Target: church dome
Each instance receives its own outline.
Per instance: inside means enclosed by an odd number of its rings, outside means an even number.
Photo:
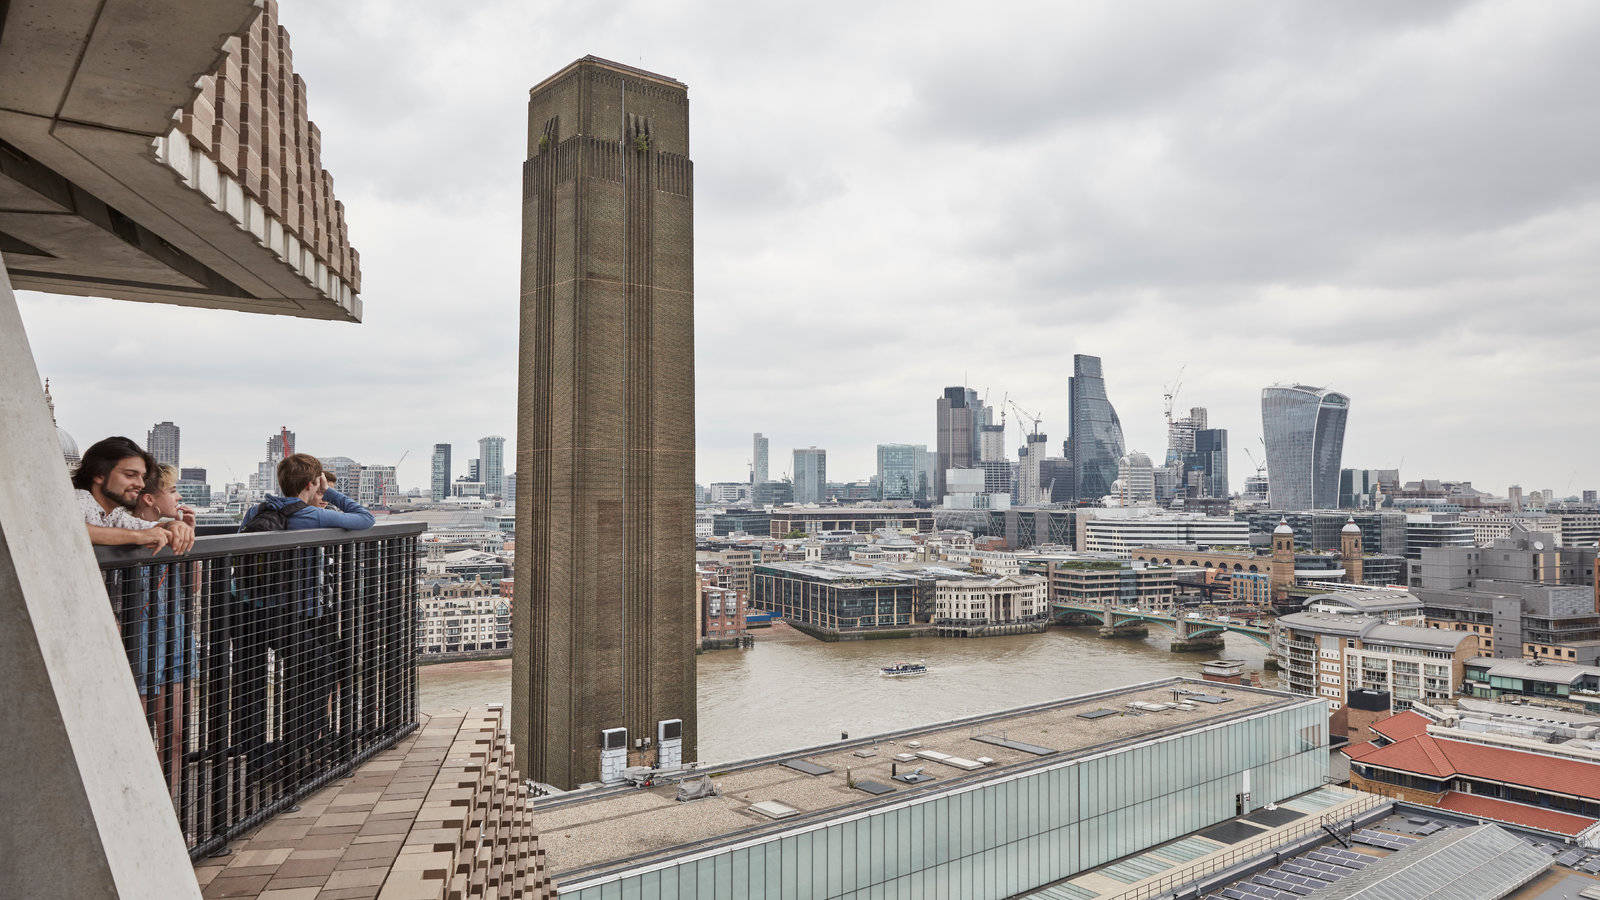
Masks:
[[[75,467],[80,463],[81,457],[76,442],[68,432],[57,426],[56,431],[61,452],[68,465]]]
[[[1349,534],[1360,534],[1360,528],[1354,523],[1353,518],[1349,518],[1341,530],[1342,533]]]
[[[1274,535],[1293,535],[1294,533],[1293,529],[1287,524],[1286,519],[1281,519],[1280,522],[1274,530]]]

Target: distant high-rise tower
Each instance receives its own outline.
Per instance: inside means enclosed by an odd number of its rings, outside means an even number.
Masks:
[[[258,471],[251,479],[251,489],[272,494],[279,490],[276,475],[276,467],[283,459],[295,453],[295,434],[283,426],[278,433],[269,437],[267,441],[267,455],[265,460],[258,463]]]
[[[1192,433],[1191,449],[1183,455],[1183,470],[1185,487],[1193,487],[1195,496],[1203,498],[1228,498],[1230,491],[1228,468],[1227,430],[1203,428]]]
[[[1018,483],[1017,488],[1017,504],[1024,507],[1047,505],[1051,502],[1049,487],[1043,476],[1043,462],[1047,453],[1047,436],[1039,433],[1031,433],[1026,436],[1026,443],[1019,451]]]
[[[452,474],[452,446],[447,443],[436,443],[433,450],[431,470],[430,497],[435,502],[441,501],[450,495]]]
[[[936,402],[936,449],[938,457],[933,496],[935,502],[946,494],[946,470],[977,468],[982,456],[981,426],[991,424],[992,413],[979,398],[977,392],[970,388],[956,386],[945,388],[943,395]],[[1002,434],[1000,456],[1004,455]]]
[[[176,467],[180,467],[180,428],[170,421],[164,421],[154,425],[147,433],[146,450],[153,455],[158,463]]]
[[[753,448],[751,479],[752,485],[757,485],[767,482],[769,478],[769,440],[761,433],[754,433],[753,438]]]
[[[1122,505],[1129,506],[1150,504],[1154,500],[1155,486],[1153,466],[1148,456],[1140,451],[1131,451],[1122,457],[1118,462],[1117,495]]]
[[[483,483],[483,490],[486,497],[504,497],[504,452],[505,438],[497,435],[482,437],[478,442],[480,451],[479,462],[479,478]]]
[[[927,498],[928,487],[924,460],[928,453],[925,444],[877,444],[877,475],[881,498],[885,500],[922,500]]]
[[[1262,395],[1263,429],[1270,494],[1269,501],[1273,508],[1285,510],[1336,508],[1338,504],[1343,440],[1350,400],[1346,395],[1320,388],[1303,385],[1275,385],[1264,389]]]
[[[1508,488],[1508,501],[1512,512],[1521,512],[1523,508],[1524,504],[1523,488],[1519,485],[1513,485]]]
[[[512,735],[524,775],[565,789],[596,780],[620,780],[624,764],[671,765],[696,759],[694,471],[693,181],[686,86],[670,78],[586,56],[537,85],[530,93],[527,159],[523,167],[523,239],[517,451],[519,505],[513,622]]]
[[[815,447],[804,449],[793,449],[793,470],[794,503],[818,503],[825,499],[827,482],[826,467],[826,451]]]
[[[1066,455],[1073,467],[1074,497],[1080,501],[1096,501],[1111,493],[1112,483],[1117,478],[1118,462],[1125,453],[1123,434],[1118,417],[1107,396],[1100,357],[1074,355],[1074,374],[1069,379],[1069,434],[1066,444]]]
[[[1165,464],[1170,465],[1182,465],[1186,454],[1195,451],[1195,437],[1197,432],[1208,427],[1208,414],[1206,409],[1202,407],[1191,408],[1189,416],[1174,419],[1170,422],[1168,432],[1168,446]]]
[[[280,432],[269,437],[267,443],[267,461],[275,465],[280,461],[295,453],[295,432],[288,431],[285,426]]]

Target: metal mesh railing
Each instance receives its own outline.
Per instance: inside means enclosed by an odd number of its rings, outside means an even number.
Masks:
[[[194,548],[184,556],[121,548],[95,548],[108,595],[128,656],[154,745],[191,856],[198,859],[389,746],[417,726],[416,619],[417,524],[385,524],[361,532],[332,529],[197,538]]]

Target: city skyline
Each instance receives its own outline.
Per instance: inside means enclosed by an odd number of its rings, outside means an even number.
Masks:
[[[795,446],[827,447],[839,477],[866,477],[879,442],[934,443],[925,412],[929,393],[960,382],[1039,411],[1056,447],[1066,435],[1065,383],[1073,352],[1102,357],[1129,447],[1159,459],[1166,448],[1161,389],[1189,361],[1179,408],[1201,405],[1233,436],[1232,489],[1250,472],[1241,450],[1259,448],[1259,389],[1277,381],[1333,385],[1360,404],[1346,440],[1344,465],[1463,479],[1501,494],[1512,482],[1567,493],[1600,483],[1600,424],[1563,418],[1566,393],[1544,390],[1553,381],[1582,396],[1598,379],[1586,357],[1600,314],[1570,300],[1593,291],[1595,144],[1575,67],[1600,30],[1600,10],[1483,3],[1380,10],[1199,7],[1160,17],[1063,11],[1052,29],[994,22],[974,32],[937,7],[912,24],[878,11],[859,29],[910,28],[888,56],[840,53],[824,82],[795,76],[816,66],[805,30],[775,29],[732,49],[711,11],[631,17],[490,4],[465,23],[424,14],[370,18],[362,7],[301,2],[282,10],[317,100],[329,169],[337,172],[367,269],[365,327],[257,318],[245,343],[227,315],[21,293],[22,313],[42,372],[53,379],[63,426],[85,445],[108,433],[139,437],[164,418],[184,426],[184,459],[243,481],[264,431],[288,421],[317,449],[387,465],[412,450],[398,475],[403,488],[427,486],[428,448],[513,430],[517,197],[501,183],[522,161],[513,130],[483,125],[517,118],[524,87],[567,59],[593,28],[615,29],[593,48],[651,47],[620,60],[678,74],[702,91],[698,138],[698,481],[743,480],[751,431],[766,433],[779,460]],[[507,73],[505,90],[484,92],[414,71],[429,46],[489,60]],[[792,133],[771,155],[746,153],[741,129],[776,98],[783,99]],[[412,91],[406,109],[372,103],[344,61],[352,54]],[[821,355],[841,368],[868,347],[902,365],[858,380],[808,378]],[[936,66],[929,45],[967,56],[1009,60],[956,79]],[[846,323],[823,348],[801,339],[801,317]],[[1124,62],[1160,55],[1182,78],[1135,76]],[[408,416],[350,421],[342,395]],[[161,341],[182,351],[142,370],[129,361]],[[974,153],[995,156],[980,191],[968,175]],[[442,189],[424,199],[408,180],[435,170]],[[279,365],[284,347],[317,355],[317,366]],[[1028,74],[1027,103],[1008,92],[1014,65]],[[1477,64],[1485,52],[1503,60],[1509,81]],[[438,258],[484,259],[483,266],[440,268]],[[976,343],[967,324],[981,317],[991,341]],[[1470,409],[1441,406],[1442,396],[1471,396]],[[1409,369],[1400,391],[1386,359]],[[1474,140],[1487,116],[1505,126]],[[975,108],[982,128],[958,127]],[[365,140],[405,133],[424,141]]]

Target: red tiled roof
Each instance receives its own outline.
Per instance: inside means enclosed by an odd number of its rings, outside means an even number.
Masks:
[[[1340,750],[1352,759],[1361,759],[1380,748],[1370,741],[1346,745]]]
[[[1432,724],[1430,720],[1418,713],[1408,710],[1375,722],[1370,726],[1372,730],[1394,741],[1400,741],[1418,734],[1424,734],[1428,725]]]
[[[1533,752],[1437,738],[1424,733],[1418,734],[1363,755],[1361,763],[1438,778],[1460,775],[1528,787],[1537,790],[1600,800],[1600,765]]]
[[[1572,814],[1514,802],[1453,791],[1449,791],[1435,804],[1438,808],[1568,835],[1576,835],[1596,824],[1597,820]]]

